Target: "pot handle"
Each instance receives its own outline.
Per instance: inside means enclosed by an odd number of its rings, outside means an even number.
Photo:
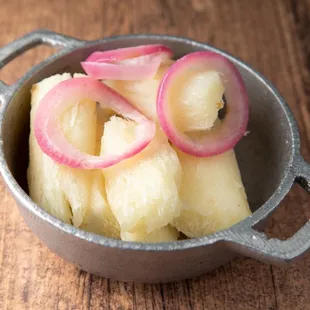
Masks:
[[[304,256],[310,249],[310,221],[307,221],[293,236],[286,240],[281,240],[274,238],[268,238],[266,234],[255,230],[251,227],[245,227],[242,231],[238,231],[238,241],[231,241],[230,245],[240,254],[254,258],[266,263],[271,263],[279,265],[294,262]],[[297,156],[294,167],[295,177],[296,175],[295,182],[303,188],[310,194],[310,164],[305,161],[301,156]]]
[[[41,44],[48,45],[54,47],[62,47],[71,48],[80,45],[84,41],[44,29],[40,29],[32,32],[8,44],[0,49],[0,69],[4,67],[8,63],[15,58],[26,51],[36,46]],[[0,96],[1,102],[8,95],[12,92],[13,85],[8,85],[0,80]]]

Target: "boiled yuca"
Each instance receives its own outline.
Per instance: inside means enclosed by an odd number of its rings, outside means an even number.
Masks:
[[[157,135],[148,147],[132,158],[103,170],[105,178],[107,195],[110,206],[120,225],[122,235],[124,232],[135,233],[150,233],[159,229],[165,226],[180,214],[180,208],[179,189],[181,178],[181,167],[177,156],[175,152],[169,144],[166,137],[158,131]],[[101,154],[115,154],[122,153],[135,138],[136,123],[117,117],[112,117],[110,121],[106,123],[101,145]]]
[[[49,157],[43,153],[36,140],[33,129],[35,115],[40,102],[47,92],[60,82],[71,78],[70,74],[64,73],[66,74],[52,76],[34,85],[33,86],[31,92],[31,103],[30,126],[29,149],[29,167],[27,173],[30,196],[35,202],[51,214],[67,223],[70,223],[72,217],[69,204],[61,187],[60,178],[60,170],[58,165]]]
[[[94,172],[80,169],[74,169],[56,164],[53,160],[44,154],[38,145],[33,133],[33,123],[37,106],[46,93],[61,81],[72,78],[70,74],[63,74],[50,77],[37,84],[33,87],[32,96],[30,147],[30,162],[28,170],[28,180],[30,195],[39,205],[50,213],[68,223],[71,222],[78,227],[82,224],[84,219],[90,218],[94,209],[91,204],[94,204],[93,197],[100,197],[93,194],[99,179],[94,177]],[[96,103],[90,100],[83,100],[75,105],[63,114],[60,121],[64,134],[70,143],[82,151],[91,154],[95,154],[96,142]],[[115,234],[115,222],[108,224],[105,218],[111,218],[112,214],[104,195],[102,195],[101,199],[97,201],[96,213],[98,214],[98,208],[101,209],[100,217],[96,217],[99,226],[102,221],[104,234],[108,235],[119,236],[119,232]]]
[[[85,213],[82,225],[79,227],[87,231],[113,238],[120,238],[120,229],[119,225],[108,204],[106,194],[103,174],[98,170],[93,171],[89,171],[92,175],[92,181],[90,189],[90,194],[88,206]]]
[[[163,227],[150,233],[141,232],[139,233],[133,233],[125,232],[121,233],[121,239],[125,241],[140,242],[150,242],[148,243],[165,242],[175,241],[177,240],[179,236],[179,232],[173,227],[169,225],[164,227]]]
[[[180,195],[182,203],[182,208],[181,215],[172,222],[175,227],[189,237],[198,237],[210,234],[229,227],[234,224],[242,220],[251,214],[246,196],[234,150],[212,157],[206,158],[198,158],[183,153],[177,149],[178,156],[183,169],[183,174],[182,185],[180,191]]]
[[[110,81],[112,80],[105,81],[106,84],[118,92],[126,98],[146,116],[156,122],[158,118],[156,108],[156,101],[158,89],[160,83],[164,75],[167,71],[172,61],[167,62],[162,64],[155,76],[153,78],[141,80],[133,81]]]
[[[186,76],[186,82],[182,81],[182,87],[172,90],[172,95],[177,103],[178,108],[174,110],[177,127],[184,132],[206,130],[211,128],[218,117],[218,112],[224,105],[222,98],[225,90],[224,86],[218,73],[214,71],[209,71],[205,72],[194,72],[192,75]]]
[[[62,129],[68,141],[81,151],[90,154],[94,154],[96,145],[96,102],[86,99],[74,105],[74,106],[63,114],[61,118],[61,123]],[[73,216],[72,217],[73,224],[78,227],[82,224],[83,220],[90,198],[90,192],[92,180],[92,174],[88,171],[81,169],[74,169],[64,166],[60,166],[60,180],[62,188],[71,207]]]

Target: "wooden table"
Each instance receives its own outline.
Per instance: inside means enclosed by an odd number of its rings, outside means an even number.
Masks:
[[[0,19],[1,30],[0,44],[3,45],[32,30],[43,27],[84,39],[95,39],[117,34],[136,33],[160,33],[186,36],[222,48],[246,61],[272,81],[285,97],[297,118],[301,133],[303,155],[310,162],[310,0],[191,0],[130,0],[110,1],[91,0],[85,1],[15,0],[1,2]],[[172,284],[157,285],[126,284],[95,277],[79,270],[51,253],[36,238],[24,223],[10,195],[1,182],[0,235],[0,309],[199,309],[310,309],[310,258],[286,269],[269,266],[247,258],[241,258],[200,278]],[[272,236],[288,237],[310,217],[309,197],[296,185],[269,222],[268,231]],[[51,54],[52,48],[39,47],[26,53],[3,69],[0,77],[9,82],[13,82],[31,66]]]

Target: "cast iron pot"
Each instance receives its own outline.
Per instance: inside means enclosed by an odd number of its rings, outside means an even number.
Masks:
[[[56,54],[34,67],[13,85],[0,84],[0,99],[2,104],[0,116],[0,170],[7,186],[16,200],[23,218],[35,234],[53,251],[66,260],[91,273],[109,278],[126,281],[153,282],[165,282],[189,278],[203,274],[229,261],[238,254],[252,257],[267,263],[284,264],[294,261],[310,249],[310,223],[308,222],[288,240],[268,239],[265,234],[256,230],[276,208],[295,182],[301,185],[306,191],[310,192],[310,165],[304,161],[299,152],[299,136],[296,123],[288,106],[272,85],[258,73],[241,61],[224,52],[202,43],[179,37],[159,35],[131,35],[114,37],[90,42],[83,41],[45,30],[38,30],[27,35],[0,49],[0,68],[16,56],[33,47],[40,44],[63,47]],[[47,213],[31,200],[27,193],[26,171],[28,163],[28,147],[30,99],[30,89],[33,84],[56,73],[71,72],[83,72],[80,64],[92,51],[155,43],[165,44],[173,49],[177,58],[187,53],[202,50],[214,51],[228,57],[236,66],[244,78],[250,101],[250,119],[248,129],[251,133],[243,138],[236,149],[242,175],[253,215],[228,229],[206,237],[168,243],[150,244],[124,242],[86,232],[64,223]]]

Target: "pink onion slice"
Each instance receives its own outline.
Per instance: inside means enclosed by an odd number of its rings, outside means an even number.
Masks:
[[[148,119],[142,114],[123,97],[101,82],[89,77],[81,77],[79,78],[74,78],[61,82],[45,95],[38,108],[35,119],[34,127],[34,131],[36,139],[43,152],[53,159],[57,163],[74,168],[91,169],[100,169],[109,167],[133,156],[143,150],[151,141],[155,134],[156,127],[154,123]],[[95,156],[84,153],[75,148],[65,137],[61,129],[59,121],[61,115],[69,108],[83,99],[89,99],[98,102],[103,106],[108,107],[124,117],[138,123],[135,140],[126,152],[119,154],[103,156]]]
[[[154,77],[162,61],[172,57],[173,53],[171,49],[163,45],[142,45],[144,46],[131,47],[101,52],[94,52],[83,62],[81,64],[84,70],[88,75],[98,79],[123,80],[140,80]]]
[[[182,152],[198,157],[207,157],[220,154],[233,148],[243,136],[246,130],[249,116],[249,111],[248,98],[244,83],[240,74],[234,65],[225,57],[219,54],[212,52],[197,52],[188,54],[177,61],[171,66],[161,82],[158,92],[157,103],[157,111],[160,124],[171,142],[177,146]],[[171,96],[171,90],[182,87],[179,82],[188,74],[194,71],[201,72],[210,70],[219,72],[220,76],[225,88],[225,97],[227,106],[225,118],[220,125],[204,133],[202,138],[190,138],[190,136],[178,130],[173,118],[173,109],[177,109],[177,98]]]

